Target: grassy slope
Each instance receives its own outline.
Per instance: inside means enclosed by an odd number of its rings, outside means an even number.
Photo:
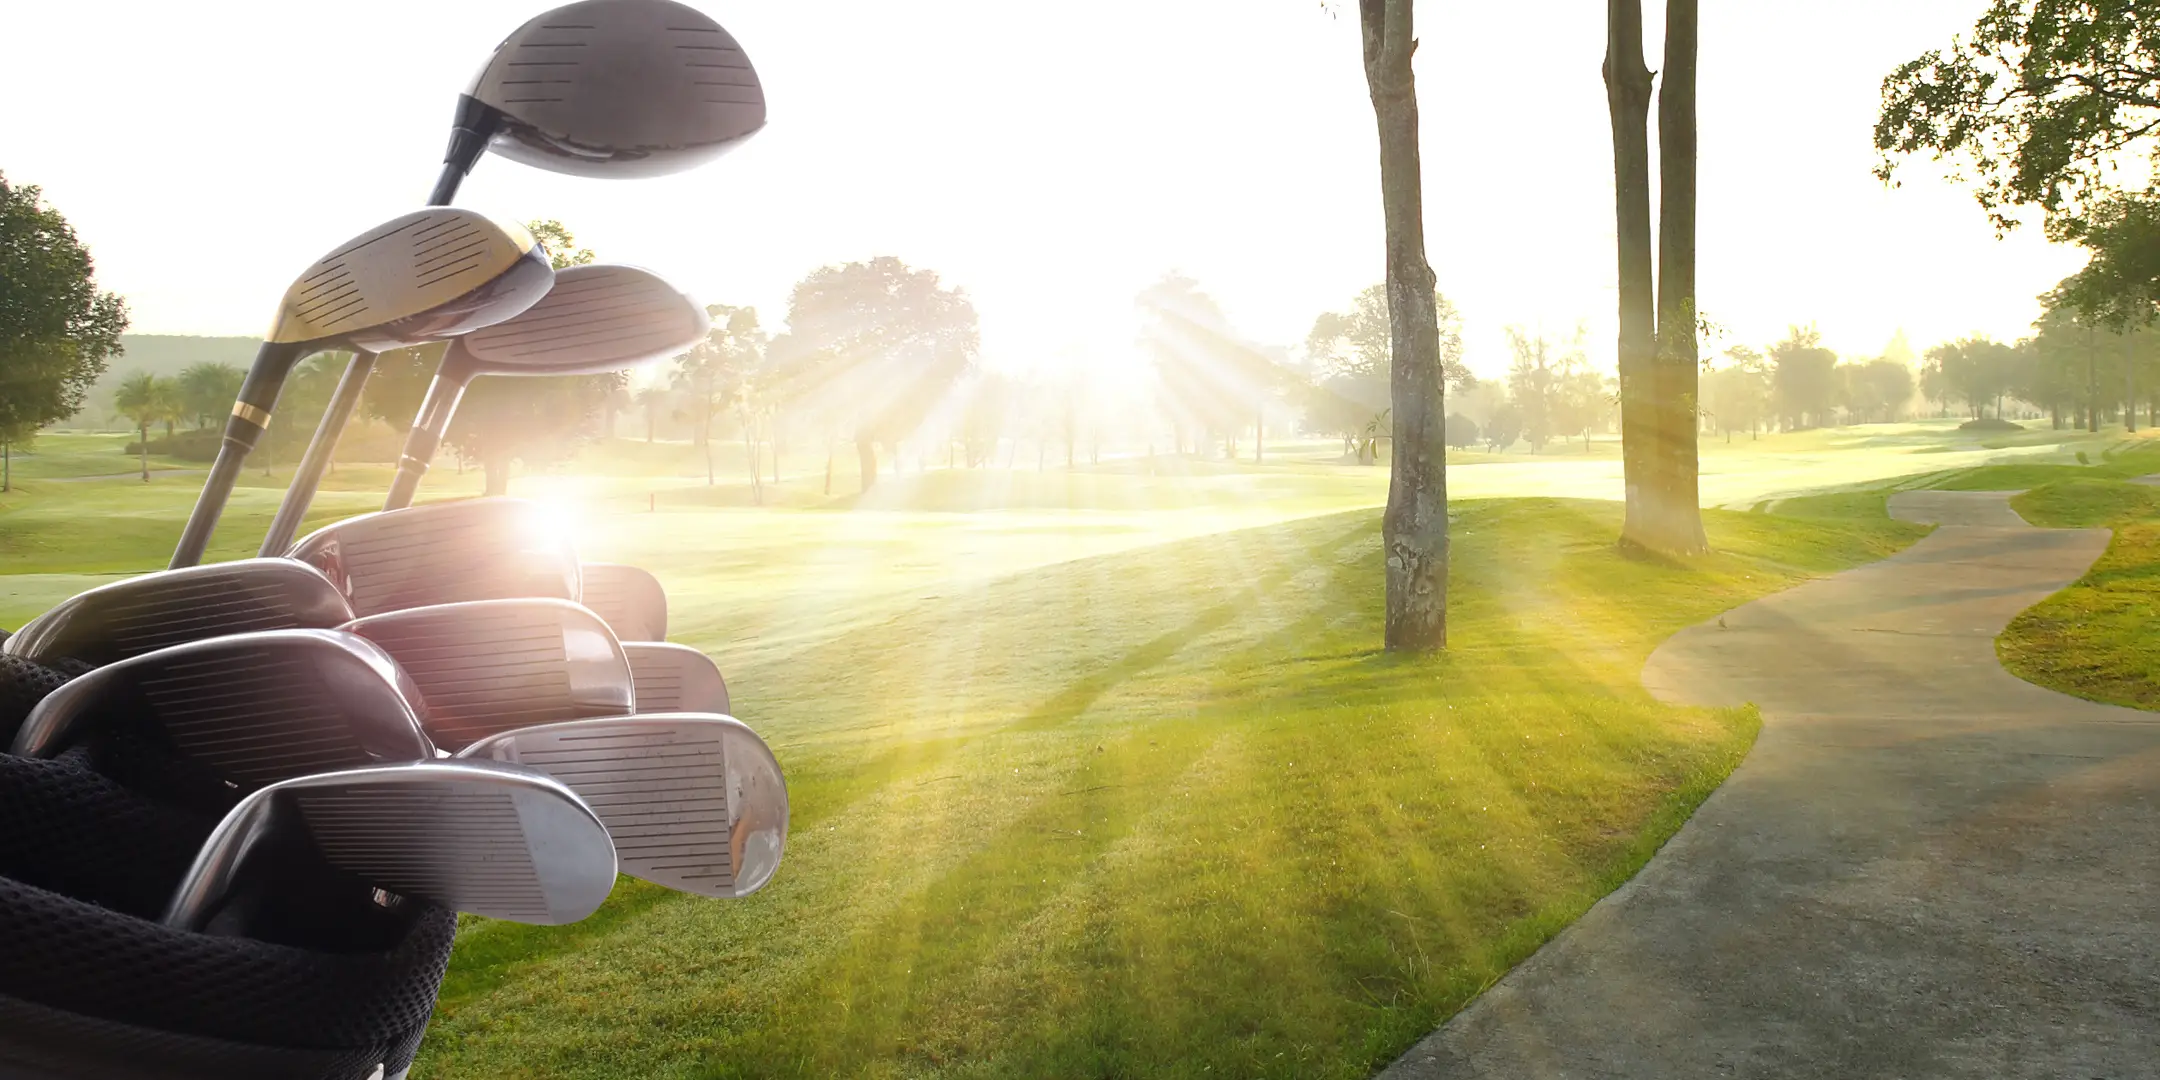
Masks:
[[[2115,535],[2108,549],[2083,578],[2020,615],[1997,640],[1998,654],[2006,668],[2031,682],[2091,700],[2160,711],[2160,487],[2103,480],[2066,480],[2040,486],[2013,500],[2012,507],[2034,524],[2049,527],[2111,527]]]
[[[1147,548],[984,583],[745,668],[732,680],[746,713],[776,744],[788,768],[796,813],[788,863],[770,891],[741,904],[704,903],[633,886],[576,928],[481,925],[463,937],[419,1071],[432,1076],[1362,1076],[1401,1050],[1636,869],[1740,759],[1757,728],[1752,712],[1671,709],[1654,703],[1636,683],[1641,660],[1670,631],[1805,577],[1884,555],[1922,530],[1892,523],[1825,523],[1714,513],[1708,523],[1721,553],[1692,573],[1616,556],[1617,506],[1529,499],[1461,505],[1456,536],[1451,655],[1406,662],[1375,654],[1380,574],[1375,514],[1352,512]]]

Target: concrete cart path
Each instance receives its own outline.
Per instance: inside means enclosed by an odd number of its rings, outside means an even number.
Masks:
[[[1992,639],[2019,612],[2081,575],[2109,542],[2107,531],[2031,529],[2007,508],[2008,493],[1911,492],[1894,497],[1893,516],[1945,525],[1898,556],[1768,597],[1674,636],[1651,656],[1642,679],[1661,700],[1697,704],[1759,703],[1765,726],[1748,758],[1645,869],[1382,1074],[1390,1080],[1449,1078],[2160,1078],[2160,715],[2084,702],[2021,682],[1998,666]]]

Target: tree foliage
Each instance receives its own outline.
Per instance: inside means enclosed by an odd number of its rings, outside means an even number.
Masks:
[[[1874,140],[1881,157],[1876,173],[1889,182],[1902,159],[1924,154],[1951,163],[1999,230],[2015,228],[2018,207],[2043,209],[2051,237],[2078,240],[2102,220],[2094,214],[2121,193],[2119,166],[2130,159],[2160,155],[2160,6],[2143,0],[1993,0],[1969,33],[1900,66],[1884,82]]]
[[[70,417],[82,407],[87,391],[121,350],[120,336],[129,323],[122,298],[97,288],[92,260],[63,215],[42,203],[38,187],[12,185],[0,174],[0,444],[24,443],[43,425]]]
[[[206,427],[221,420],[238,396],[246,370],[234,364],[205,361],[190,365],[179,374],[177,380],[182,412],[193,419],[197,427]]]
[[[1791,327],[1786,339],[1768,349],[1771,365],[1771,398],[1773,407],[1787,430],[1833,424],[1840,396],[1836,373],[1837,357],[1833,351],[1822,346],[1819,332],[1812,328]]]
[[[1386,285],[1372,285],[1358,294],[1347,312],[1324,312],[1316,318],[1303,347],[1312,377],[1304,393],[1309,429],[1341,438],[1355,447],[1357,460],[1368,465],[1377,461],[1377,442],[1392,407],[1392,332]],[[1434,300],[1440,363],[1446,384],[1459,388],[1475,380],[1464,363],[1460,315],[1446,296],[1435,293]]]

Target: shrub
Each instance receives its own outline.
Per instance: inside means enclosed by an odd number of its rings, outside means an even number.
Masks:
[[[2020,424],[1998,418],[1980,418],[1960,424],[1958,430],[1974,432],[1995,432],[2022,431],[2026,429]]]

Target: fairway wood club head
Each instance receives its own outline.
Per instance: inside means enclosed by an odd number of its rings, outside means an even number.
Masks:
[[[27,623],[0,646],[0,652],[43,663],[64,657],[99,667],[147,652],[212,636],[281,629],[334,628],[354,617],[344,597],[318,570],[289,558],[257,558],[151,573],[99,586],[67,599]]]
[[[319,569],[346,597],[356,616],[365,617],[396,610],[465,601],[525,597],[577,600],[582,590],[577,557],[559,524],[539,505],[521,500],[492,498],[439,503],[354,517],[322,528],[296,542],[290,556]]]
[[[73,679],[39,701],[17,734],[9,752],[26,757],[54,757],[115,722],[145,725],[173,749],[236,788],[250,789],[311,772],[388,761],[406,761],[436,756],[418,715],[419,690],[384,650],[356,635],[333,630],[297,629],[248,633],[198,640],[121,660]]]
[[[622,646],[632,673],[639,713],[729,713],[731,703],[724,679],[716,663],[704,653],[685,645],[663,642],[623,642]]]
[[[431,201],[446,204],[484,149],[548,171],[600,178],[654,177],[699,166],[742,142],[765,125],[766,109],[760,82],[740,45],[710,17],[673,0],[583,0],[537,15],[504,38],[460,99],[443,173]]]
[[[338,348],[378,352],[453,337],[507,319],[538,303],[552,284],[554,273],[546,251],[520,226],[498,222],[469,210],[437,207],[402,215],[346,241],[303,271],[288,288],[272,327],[245,378],[225,430],[223,443],[171,564],[186,567],[199,562],[244,459],[268,425],[287,375],[308,354]]]
[[[635,712],[632,674],[621,646],[602,621],[582,606],[563,600],[513,599],[458,603],[390,612],[357,620],[344,628],[379,644],[409,676],[425,706],[423,719],[429,736],[444,749],[455,750],[500,731],[542,723]]]
[[[586,563],[581,567],[582,589],[580,602],[604,619],[624,643],[665,641],[667,627],[667,599],[664,589],[652,574],[638,567],[622,564]]]
[[[740,897],[756,891],[771,879],[783,855],[788,821],[787,789],[778,763],[762,739],[736,719],[721,715],[674,713],[573,721],[500,733],[467,747],[457,756],[515,762],[549,773],[579,793],[609,828],[624,873],[686,892],[712,897]]]
[[[206,841],[161,917],[165,926],[198,930],[215,914],[279,829],[302,828],[326,862],[381,890],[492,918],[547,925],[575,922],[597,909],[613,887],[618,865],[604,824],[566,785],[532,769],[490,761],[428,761],[348,769],[294,778],[259,790],[232,808]]]
[[[384,509],[408,506],[471,380],[481,376],[554,376],[609,373],[682,352],[705,339],[711,318],[701,306],[656,274],[631,266],[592,264],[561,269],[545,299],[516,317],[459,338],[450,345],[409,432]]]

